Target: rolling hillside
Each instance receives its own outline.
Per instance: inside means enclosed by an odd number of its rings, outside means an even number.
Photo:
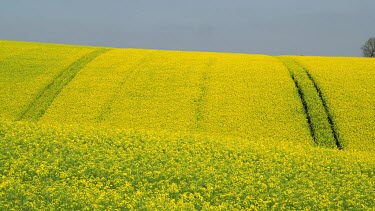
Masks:
[[[261,55],[133,49],[121,49],[7,41],[1,41],[0,49],[0,209],[30,209],[47,207],[51,209],[102,209],[111,205],[113,209],[204,209],[208,210],[227,209],[302,209],[308,207],[315,209],[375,209],[372,194],[375,190],[375,59],[286,56],[276,57]]]

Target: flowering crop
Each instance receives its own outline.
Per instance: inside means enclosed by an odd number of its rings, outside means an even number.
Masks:
[[[103,48],[4,41],[0,41],[0,210],[190,210],[374,210],[375,174],[375,118],[374,60],[353,58],[297,57],[274,57],[262,55]],[[332,138],[336,133],[344,150],[319,148],[313,143],[319,135],[322,145],[332,147]],[[318,131],[316,136],[310,133],[313,126]]]
[[[373,197],[375,182],[375,158],[372,152],[352,152],[318,148],[284,141],[252,140],[225,137],[193,136],[181,133],[139,132],[128,130],[108,129],[85,126],[54,126],[41,124],[3,121],[0,126],[0,210],[19,210],[36,209],[53,210],[57,209],[76,210],[107,209],[154,210],[220,210],[245,210],[249,209],[276,210],[299,210],[307,208],[313,210],[371,210],[375,208]]]

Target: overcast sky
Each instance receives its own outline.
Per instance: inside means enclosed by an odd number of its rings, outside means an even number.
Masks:
[[[370,37],[375,36],[375,0],[316,0],[312,1],[304,0],[0,0],[0,40],[17,40],[103,46],[204,51],[216,51],[269,54],[273,55],[284,54],[361,56],[360,46]]]

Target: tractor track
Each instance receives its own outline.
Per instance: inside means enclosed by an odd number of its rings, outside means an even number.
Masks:
[[[289,57],[281,57],[280,59],[285,66],[286,66],[298,92],[298,95],[301,100],[311,135],[316,144],[319,146],[330,148],[342,149],[342,146],[337,134],[334,123],[332,115],[329,110],[329,108],[321,90],[317,83],[307,69],[293,59]]]
[[[71,80],[75,77],[77,73],[89,63],[97,57],[102,54],[110,50],[106,48],[100,48],[89,53],[83,56],[75,61],[66,68],[61,71],[48,85],[41,89],[31,102],[20,114],[18,120],[22,120],[37,121],[42,117],[54,100],[66,85],[70,83]]]
[[[207,94],[208,90],[207,92],[208,87],[207,84],[211,77],[211,68],[214,62],[212,57],[208,59],[206,66],[207,69],[203,72],[201,80],[201,83],[199,87],[199,94],[196,100],[195,99],[196,107],[195,112],[196,128],[199,130],[203,130],[204,112],[203,113],[204,106],[206,102]]]
[[[102,108],[101,111],[97,117],[97,121],[100,122],[104,121],[110,114],[112,110],[111,108],[113,103],[117,98],[120,90],[123,86],[136,72],[142,65],[149,61],[148,58],[152,57],[152,53],[149,54],[144,56],[145,57],[140,58],[138,62],[132,66],[126,69],[130,70],[129,73],[124,76],[117,86],[116,87],[114,92],[113,90],[113,95],[108,99]]]

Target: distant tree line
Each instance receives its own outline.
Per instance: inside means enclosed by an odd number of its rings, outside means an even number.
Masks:
[[[362,47],[363,56],[367,57],[371,57],[374,58],[375,56],[375,37],[371,37],[373,38],[369,38],[366,42]]]

